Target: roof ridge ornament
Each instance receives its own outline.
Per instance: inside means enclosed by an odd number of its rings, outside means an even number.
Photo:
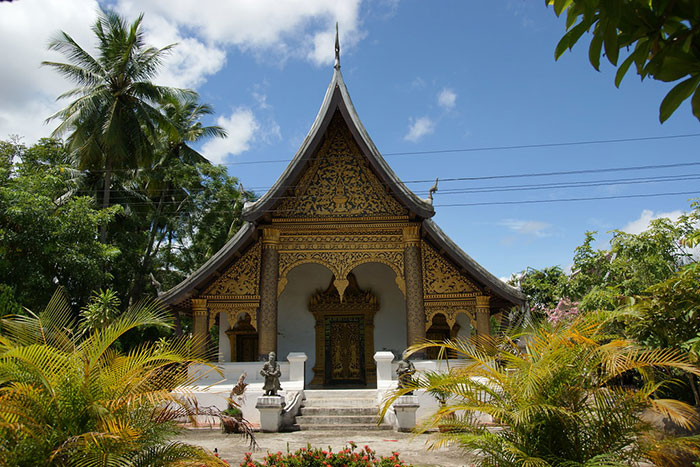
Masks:
[[[434,193],[438,191],[438,184],[439,178],[436,178],[434,185],[429,189],[428,196],[428,200],[431,205],[433,204],[433,197]]]
[[[339,40],[338,27],[338,23],[336,20],[336,25],[335,46],[335,61],[334,68],[337,70],[341,69],[340,68],[340,47]]]

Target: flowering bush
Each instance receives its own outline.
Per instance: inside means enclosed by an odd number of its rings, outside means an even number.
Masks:
[[[570,320],[579,314],[578,302],[573,302],[567,298],[564,298],[559,301],[556,307],[552,310],[545,309],[544,311],[547,316],[547,320],[552,323],[557,323],[563,320]]]
[[[390,457],[379,456],[368,446],[358,450],[356,444],[351,441],[343,450],[334,453],[330,448],[326,450],[312,447],[302,448],[293,453],[269,453],[262,463],[253,460],[250,453],[246,453],[244,460],[238,465],[242,467],[259,467],[268,466],[291,467],[388,467],[410,466],[399,459],[399,453],[394,451]]]

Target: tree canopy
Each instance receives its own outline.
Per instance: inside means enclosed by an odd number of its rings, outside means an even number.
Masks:
[[[660,105],[659,119],[662,123],[670,117],[683,101],[691,97],[692,111],[696,118],[700,119],[700,3],[695,0],[545,0],[546,4],[552,6],[557,16],[566,13],[566,33],[555,48],[555,58],[559,58],[565,51],[573,48],[587,31],[592,34],[588,52],[590,63],[596,70],[600,70],[601,57],[605,56],[611,65],[617,68],[614,84],[618,87],[633,64],[641,79],[648,77],[665,82],[678,82],[668,93]]]

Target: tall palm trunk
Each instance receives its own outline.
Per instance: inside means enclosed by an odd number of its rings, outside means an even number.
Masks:
[[[102,208],[105,209],[109,207],[111,187],[112,169],[112,162],[110,157],[106,157],[105,164],[105,171],[103,193]],[[101,227],[100,242],[106,245],[107,241],[107,225],[102,223]]]

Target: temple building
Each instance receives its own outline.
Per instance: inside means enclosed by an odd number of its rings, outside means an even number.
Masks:
[[[340,69],[338,44],[333,74],[318,115],[295,157],[271,189],[256,201],[245,206],[243,213],[244,225],[230,241],[191,276],[160,297],[167,304],[193,317],[193,333],[206,335],[215,323],[219,324],[219,362],[253,362],[275,350],[281,359],[291,352],[304,352],[308,358],[305,379],[309,387],[373,387],[376,383],[375,351],[391,351],[398,357],[407,346],[425,340],[490,333],[490,317],[524,303],[523,294],[496,278],[465,253],[430,219],[436,214],[431,199],[421,199],[404,185],[381,156],[364,127],[352,103]]]

